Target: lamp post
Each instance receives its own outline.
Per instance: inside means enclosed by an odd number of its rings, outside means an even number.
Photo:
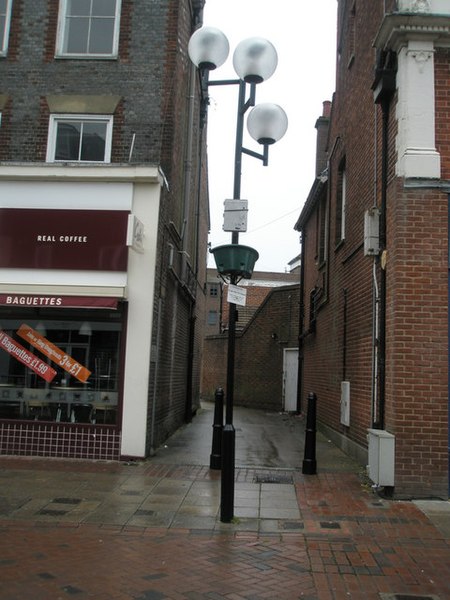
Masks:
[[[228,57],[229,45],[227,38],[219,29],[204,26],[194,33],[189,42],[188,50],[191,61],[199,68],[205,112],[208,104],[208,88],[212,86],[237,85],[239,89],[238,96],[234,169],[233,200],[239,200],[241,193],[241,179],[242,155],[246,154],[262,161],[265,167],[268,163],[268,148],[285,134],[287,127],[287,117],[282,108],[274,104],[265,104],[255,105],[256,85],[266,80],[274,73],[278,60],[276,50],[268,40],[257,37],[249,38],[239,43],[233,54],[233,65],[239,79],[209,81],[209,72],[222,65]],[[234,512],[235,430],[233,424],[234,379],[236,316],[236,305],[230,301],[229,311],[226,387],[226,406],[225,423],[222,436],[221,511],[221,522],[232,522]],[[230,285],[236,285],[242,277],[250,278],[253,270],[254,261],[258,258],[258,253],[253,249],[239,245],[239,231],[232,231],[231,245],[214,250],[219,273],[229,278]],[[248,109],[247,127],[251,137],[263,146],[262,154],[243,147],[244,120]],[[218,255],[224,248],[228,256],[219,266]],[[244,254],[252,264],[250,266],[241,262]]]

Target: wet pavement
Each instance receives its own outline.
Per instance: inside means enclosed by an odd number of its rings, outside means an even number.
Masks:
[[[212,433],[213,406],[205,403],[192,423],[184,426],[148,460],[125,463],[51,460],[36,458],[0,457],[0,600],[88,598],[135,600],[182,599],[194,600],[278,598],[320,600],[348,598],[401,600],[450,599],[450,502],[399,502],[382,499],[374,492],[362,468],[318,432],[316,445],[317,475],[302,475],[305,436],[303,417],[235,408],[236,450],[234,517],[232,524],[220,522],[220,471],[209,469]]]

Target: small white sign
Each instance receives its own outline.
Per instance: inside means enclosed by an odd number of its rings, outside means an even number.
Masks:
[[[229,285],[228,288],[227,301],[230,303],[239,305],[244,306],[246,305],[246,301],[247,289],[234,285]]]
[[[128,217],[127,242],[127,246],[131,247],[134,250],[139,253],[144,253],[144,225],[135,215],[131,214]]]

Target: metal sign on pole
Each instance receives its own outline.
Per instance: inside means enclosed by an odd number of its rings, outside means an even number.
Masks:
[[[230,284],[228,287],[227,302],[242,306],[246,306],[246,301],[247,291],[245,288],[238,286]]]

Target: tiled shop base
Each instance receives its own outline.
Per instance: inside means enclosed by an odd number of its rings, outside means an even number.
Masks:
[[[120,456],[120,433],[115,428],[102,425],[85,427],[79,424],[21,423],[11,421],[0,423],[0,455],[12,455],[35,456],[54,458],[72,458],[102,460],[118,460]]]

